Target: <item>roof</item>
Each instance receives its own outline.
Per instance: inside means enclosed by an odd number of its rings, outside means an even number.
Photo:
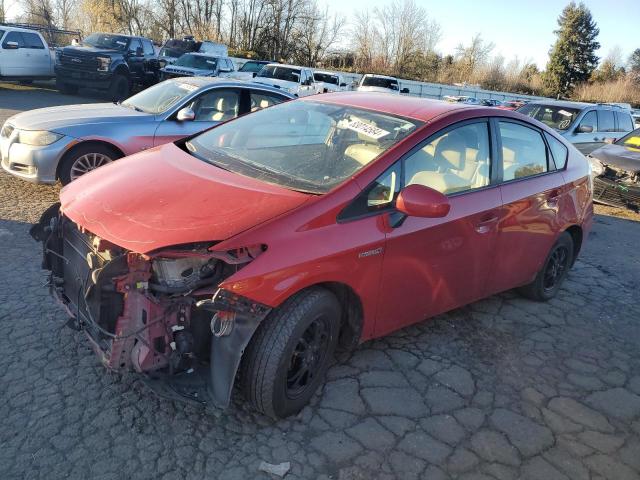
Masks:
[[[180,83],[192,85],[199,88],[212,85],[223,87],[243,87],[271,91],[287,97],[294,98],[294,96],[280,89],[264,84],[248,81],[219,77],[190,76],[192,77],[179,77],[168,80]]]
[[[383,75],[370,73],[366,73],[368,74],[364,74],[363,77],[365,76],[370,77],[386,79],[395,80],[397,81],[398,80],[396,77]]]
[[[426,122],[442,114],[461,109],[478,108],[489,108],[457,103],[452,103],[443,101],[388,93],[366,92],[341,92],[303,97],[301,101],[316,101],[351,106],[357,108],[369,109],[389,114],[412,118]]]
[[[588,107],[594,107],[597,105],[592,103],[570,101],[552,100],[532,100],[528,105],[539,104],[561,107],[562,108],[575,108],[582,109]]]
[[[272,62],[271,62],[266,65],[270,66],[272,65],[274,66],[291,68],[300,69],[307,69],[310,67],[299,66],[301,65],[284,64]]]

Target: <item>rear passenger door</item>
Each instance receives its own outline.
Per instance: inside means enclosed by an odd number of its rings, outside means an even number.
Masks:
[[[559,212],[570,187],[566,186],[561,170],[557,168],[544,134],[534,126],[509,119],[495,119],[493,123],[497,136],[502,182],[500,187],[505,213],[498,226],[497,256],[492,276],[493,294],[502,291],[531,282],[542,265],[560,230]],[[566,147],[551,137],[553,152],[559,157],[564,154],[564,158],[558,158],[559,168],[564,168],[566,160]]]

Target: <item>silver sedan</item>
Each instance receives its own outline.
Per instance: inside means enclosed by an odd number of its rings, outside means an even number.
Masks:
[[[20,113],[8,119],[0,131],[0,158],[3,169],[19,178],[38,183],[55,183],[58,179],[65,185],[87,172],[125,156],[162,144],[175,141],[246,113],[291,99],[291,95],[278,89],[247,82],[216,78],[190,77],[171,79],[149,88],[118,104],[108,103],[52,107]]]

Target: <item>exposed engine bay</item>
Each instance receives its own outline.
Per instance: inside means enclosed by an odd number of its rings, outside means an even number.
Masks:
[[[640,170],[627,170],[611,165],[602,164],[600,174],[594,178],[594,192],[593,190],[594,201],[609,205],[630,209],[637,212],[640,211]]]
[[[60,213],[58,203],[46,211],[39,222],[31,230],[31,235],[43,244],[43,268],[50,271],[49,282],[51,292],[64,306],[70,315],[69,326],[84,331],[104,366],[113,371],[133,371],[143,374],[155,391],[168,397],[224,406],[228,404],[236,372],[242,353],[253,333],[270,308],[219,288],[218,284],[261,254],[261,247],[243,249],[231,252],[210,251],[211,244],[195,244],[167,249],[148,255],[128,251],[88,232]]]

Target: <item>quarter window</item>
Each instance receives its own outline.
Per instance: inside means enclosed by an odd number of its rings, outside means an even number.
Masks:
[[[618,125],[617,131],[622,132],[629,132],[635,129],[634,127],[631,115],[627,113],[619,112],[614,112],[617,119]]]
[[[432,188],[445,194],[451,194],[484,187],[490,184],[490,154],[488,126],[486,122],[478,122],[455,128],[439,136],[405,159],[404,170],[404,185],[419,184]]]
[[[599,126],[598,131],[603,132],[611,132],[615,131],[615,127],[614,112],[609,110],[598,110],[598,124]]]
[[[561,170],[565,168],[567,160],[568,152],[567,147],[554,137],[545,132],[546,139],[551,151],[556,168]]]
[[[519,124],[508,122],[499,122],[499,128],[502,145],[503,173],[503,180],[508,181],[535,175],[548,171],[546,146],[540,133],[533,129]]]

